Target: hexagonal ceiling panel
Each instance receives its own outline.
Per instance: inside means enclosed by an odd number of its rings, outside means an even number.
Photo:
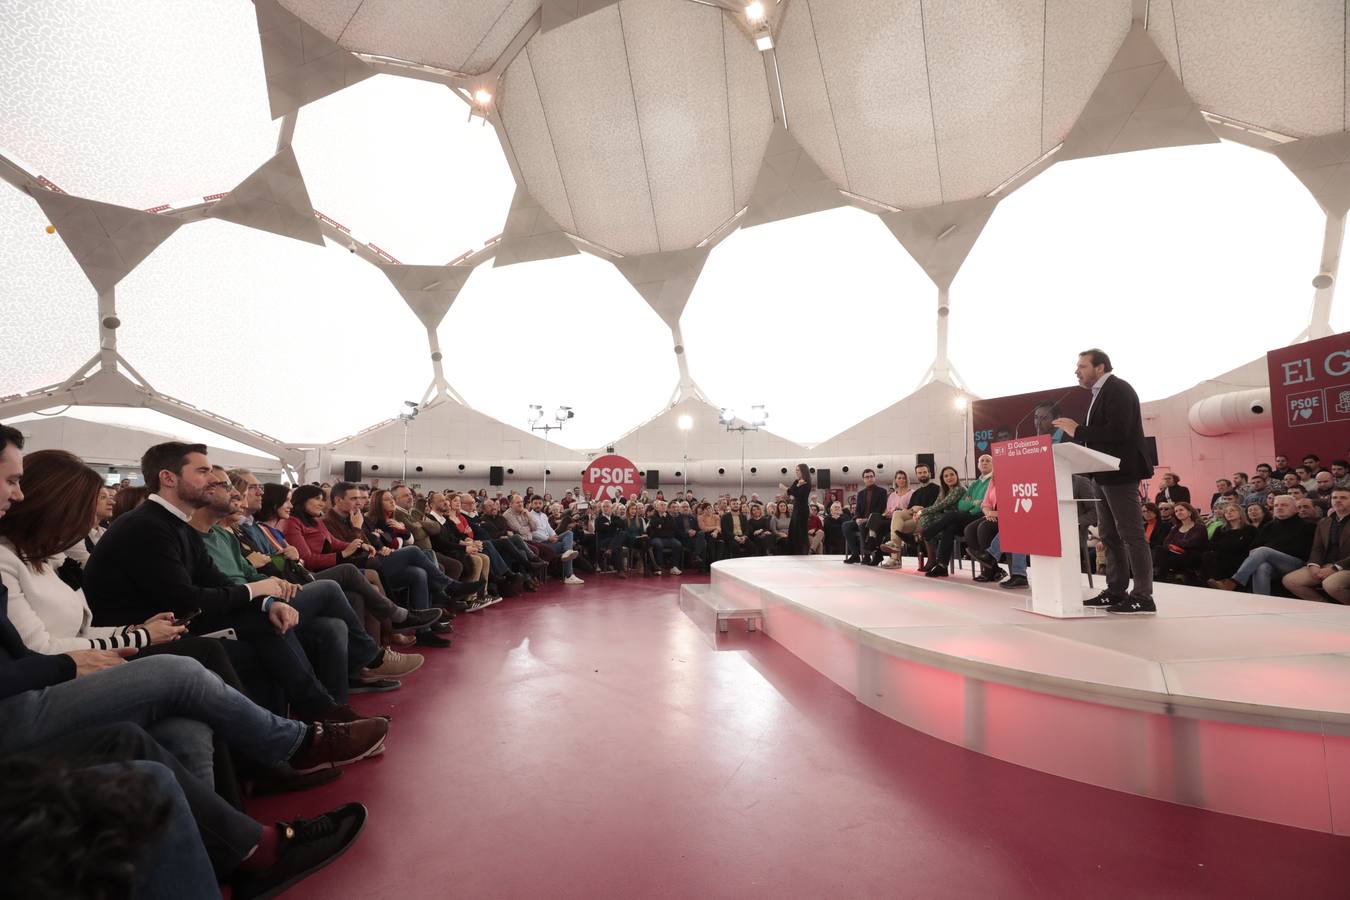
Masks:
[[[575,416],[562,431],[551,434],[550,441],[574,448],[598,447],[659,412],[680,378],[668,329],[612,264],[587,254],[496,268],[481,265],[469,279],[438,330],[446,375],[452,386],[477,410],[524,429],[528,404],[540,404],[548,411],[565,404],[575,408]]]
[[[486,72],[539,7],[539,0],[280,0],[281,5],[345,49],[393,57],[469,74]]]
[[[821,441],[911,393],[932,359],[937,288],[874,215],[847,206],[735,232],[712,251],[680,321],[691,375],[716,403],[743,410],[754,404],[768,405],[771,431],[805,445]],[[879,367],[853,387],[842,387],[860,354],[865,358],[875,347]]]
[[[1084,3],[1074,0],[952,0],[924,4],[916,0],[795,0],[786,10],[777,49],[789,129],[839,187],[895,207],[908,208],[983,196],[1062,140],[1129,31],[1131,0]]]
[[[516,186],[495,131],[478,119],[469,122],[467,106],[444,85],[381,74],[309,105],[299,114],[293,145],[315,208],[351,229],[360,240],[374,243],[404,263],[440,264],[483,244],[501,231]]]
[[[97,351],[98,310],[96,292],[58,235],[44,233],[48,220],[34,201],[25,195],[0,182],[0,302],[0,396],[62,382]]]
[[[223,222],[209,220],[185,226],[120,283],[118,294],[120,351],[157,390],[289,441],[329,441],[394,414],[401,399],[418,399],[432,379],[423,327],[378,268],[336,246],[320,247]],[[325,386],[315,391],[316,376]]]
[[[1307,322],[1325,218],[1306,190],[1276,158],[1260,151],[1226,142],[1059,163],[1000,203],[951,288],[952,362],[974,392],[991,397],[1071,383],[1076,351],[1099,345],[1145,401],[1168,396],[1290,343]]]
[[[256,24],[251,4],[219,0],[179,3],[172,0],[133,0],[94,5],[74,0],[53,0],[37,4],[7,5],[0,22],[0,149],[73,194],[139,209],[228,190],[274,153],[277,127],[270,119]]]
[[[625,0],[532,39],[507,70],[500,98],[501,119],[527,189],[564,229],[623,255],[692,248],[744,206],[757,174],[772,123],[763,60],[750,41],[721,9],[684,0]]]

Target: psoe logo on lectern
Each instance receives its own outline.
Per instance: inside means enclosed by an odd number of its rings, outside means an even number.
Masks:
[[[1013,498],[1013,512],[1030,512],[1033,506],[1033,501],[1038,495],[1039,484],[1033,482],[1016,482],[1011,485],[1011,494]]]

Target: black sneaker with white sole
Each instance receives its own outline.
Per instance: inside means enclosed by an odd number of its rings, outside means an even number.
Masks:
[[[1125,599],[1112,594],[1108,590],[1104,590],[1097,595],[1091,598],[1084,600],[1082,605],[1086,607],[1107,608]]]
[[[1106,608],[1107,613],[1122,615],[1151,615],[1156,614],[1156,605],[1152,599],[1147,599],[1130,597],[1114,603]]]

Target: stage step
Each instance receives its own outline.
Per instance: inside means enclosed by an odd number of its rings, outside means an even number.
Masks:
[[[735,620],[745,620],[747,631],[755,631],[763,613],[762,606],[748,606],[741,602],[731,602],[720,594],[712,584],[693,584],[681,586],[679,603],[681,608],[690,619],[703,630],[715,634],[729,631],[729,622]]]

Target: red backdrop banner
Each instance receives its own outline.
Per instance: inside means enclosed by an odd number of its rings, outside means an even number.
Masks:
[[[1268,352],[1267,357],[1271,397],[1271,411],[1276,454],[1288,456],[1291,465],[1297,465],[1303,456],[1309,453],[1319,454],[1324,466],[1334,459],[1344,458],[1350,445],[1350,332],[1348,332]]]
[[[621,456],[612,454],[599,457],[589,463],[583,473],[582,489],[586,497],[597,502],[604,499],[625,500],[631,495],[636,496],[642,492],[642,484],[638,470],[630,460]]]
[[[997,492],[1000,544],[1003,551],[1057,557],[1061,555],[1057,497],[1053,460],[1053,435],[1047,435],[992,443],[991,450],[994,460],[994,485]]]

